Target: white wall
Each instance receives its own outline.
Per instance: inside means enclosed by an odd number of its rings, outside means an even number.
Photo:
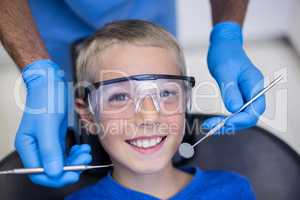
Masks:
[[[14,88],[15,82],[18,76],[19,76],[19,72],[17,68],[4,50],[0,44],[0,89],[1,93],[0,104],[0,159],[8,153],[15,147],[13,143],[16,131],[17,131],[18,125],[22,115],[22,111],[16,106],[14,96]],[[21,89],[21,94],[24,94],[24,88]]]
[[[300,1],[298,1],[294,3],[293,6],[290,11],[291,11],[290,19],[289,17],[288,30],[289,36],[299,55],[300,55],[300,39],[299,35],[300,31],[300,21],[299,23],[300,15]]]
[[[275,38],[284,34],[291,35],[292,31],[294,38],[300,50],[300,38],[296,36],[295,32],[299,33],[300,25],[299,21],[300,1],[298,0],[250,0],[244,26],[244,36],[246,40],[257,40]],[[179,37],[184,46],[204,45],[208,45],[209,34],[211,30],[211,20],[209,0],[177,0],[177,6],[179,18],[178,20],[179,30]]]

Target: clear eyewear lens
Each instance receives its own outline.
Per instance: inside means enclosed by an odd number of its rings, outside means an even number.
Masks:
[[[185,80],[167,79],[154,80],[138,81],[134,80],[119,82],[101,86],[96,90],[92,91],[89,97],[89,102],[91,109],[95,115],[96,119],[104,118],[123,119],[130,118],[140,112],[148,114],[155,112],[166,116],[183,113],[186,111],[188,100],[189,102],[190,88]],[[154,109],[145,109],[144,102],[147,99],[151,99]]]

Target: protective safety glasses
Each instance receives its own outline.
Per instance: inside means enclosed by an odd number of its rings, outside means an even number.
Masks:
[[[94,116],[98,121],[100,118],[119,119],[126,119],[131,118],[136,114],[140,112],[147,113],[151,113],[155,112],[161,115],[168,116],[181,113],[185,113],[191,106],[191,88],[195,86],[195,81],[194,77],[181,76],[177,75],[155,74],[145,74],[141,75],[136,75],[108,80],[103,81],[93,84],[94,88],[88,91],[88,101],[89,107]]]

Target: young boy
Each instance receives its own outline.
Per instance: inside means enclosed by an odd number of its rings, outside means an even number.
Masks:
[[[191,89],[194,85],[194,78],[186,76],[185,63],[182,51],[173,37],[161,28],[151,23],[138,20],[127,20],[114,22],[106,25],[90,38],[85,41],[77,59],[77,77],[79,82],[85,82],[89,89],[86,98],[77,99],[76,103],[81,117],[90,133],[98,135],[101,144],[110,157],[114,168],[102,179],[97,183],[72,194],[66,200],[89,199],[123,199],[138,200],[171,199],[175,200],[184,199],[223,199],[255,199],[254,195],[250,185],[246,179],[237,174],[219,171],[203,171],[197,167],[180,169],[173,166],[171,160],[178,148],[183,138],[185,129],[185,113],[190,101]],[[83,108],[88,108],[88,112]]]

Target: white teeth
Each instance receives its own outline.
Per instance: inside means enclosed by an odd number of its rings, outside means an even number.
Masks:
[[[150,146],[150,144],[149,140],[143,140],[142,144],[143,148],[146,148]]]
[[[143,145],[142,140],[137,140],[136,143],[138,147],[142,147],[142,143]]]
[[[137,141],[135,139],[133,142],[132,140],[132,144],[136,145],[137,147]]]
[[[154,142],[159,143],[160,142],[162,138],[156,138],[156,141]]]
[[[147,148],[152,147],[156,145],[161,142],[161,141],[163,137],[155,137],[157,138],[147,139],[143,139],[131,140],[128,142],[132,145],[142,148]]]
[[[150,146],[154,146],[156,143],[156,139],[151,139],[150,142]]]

